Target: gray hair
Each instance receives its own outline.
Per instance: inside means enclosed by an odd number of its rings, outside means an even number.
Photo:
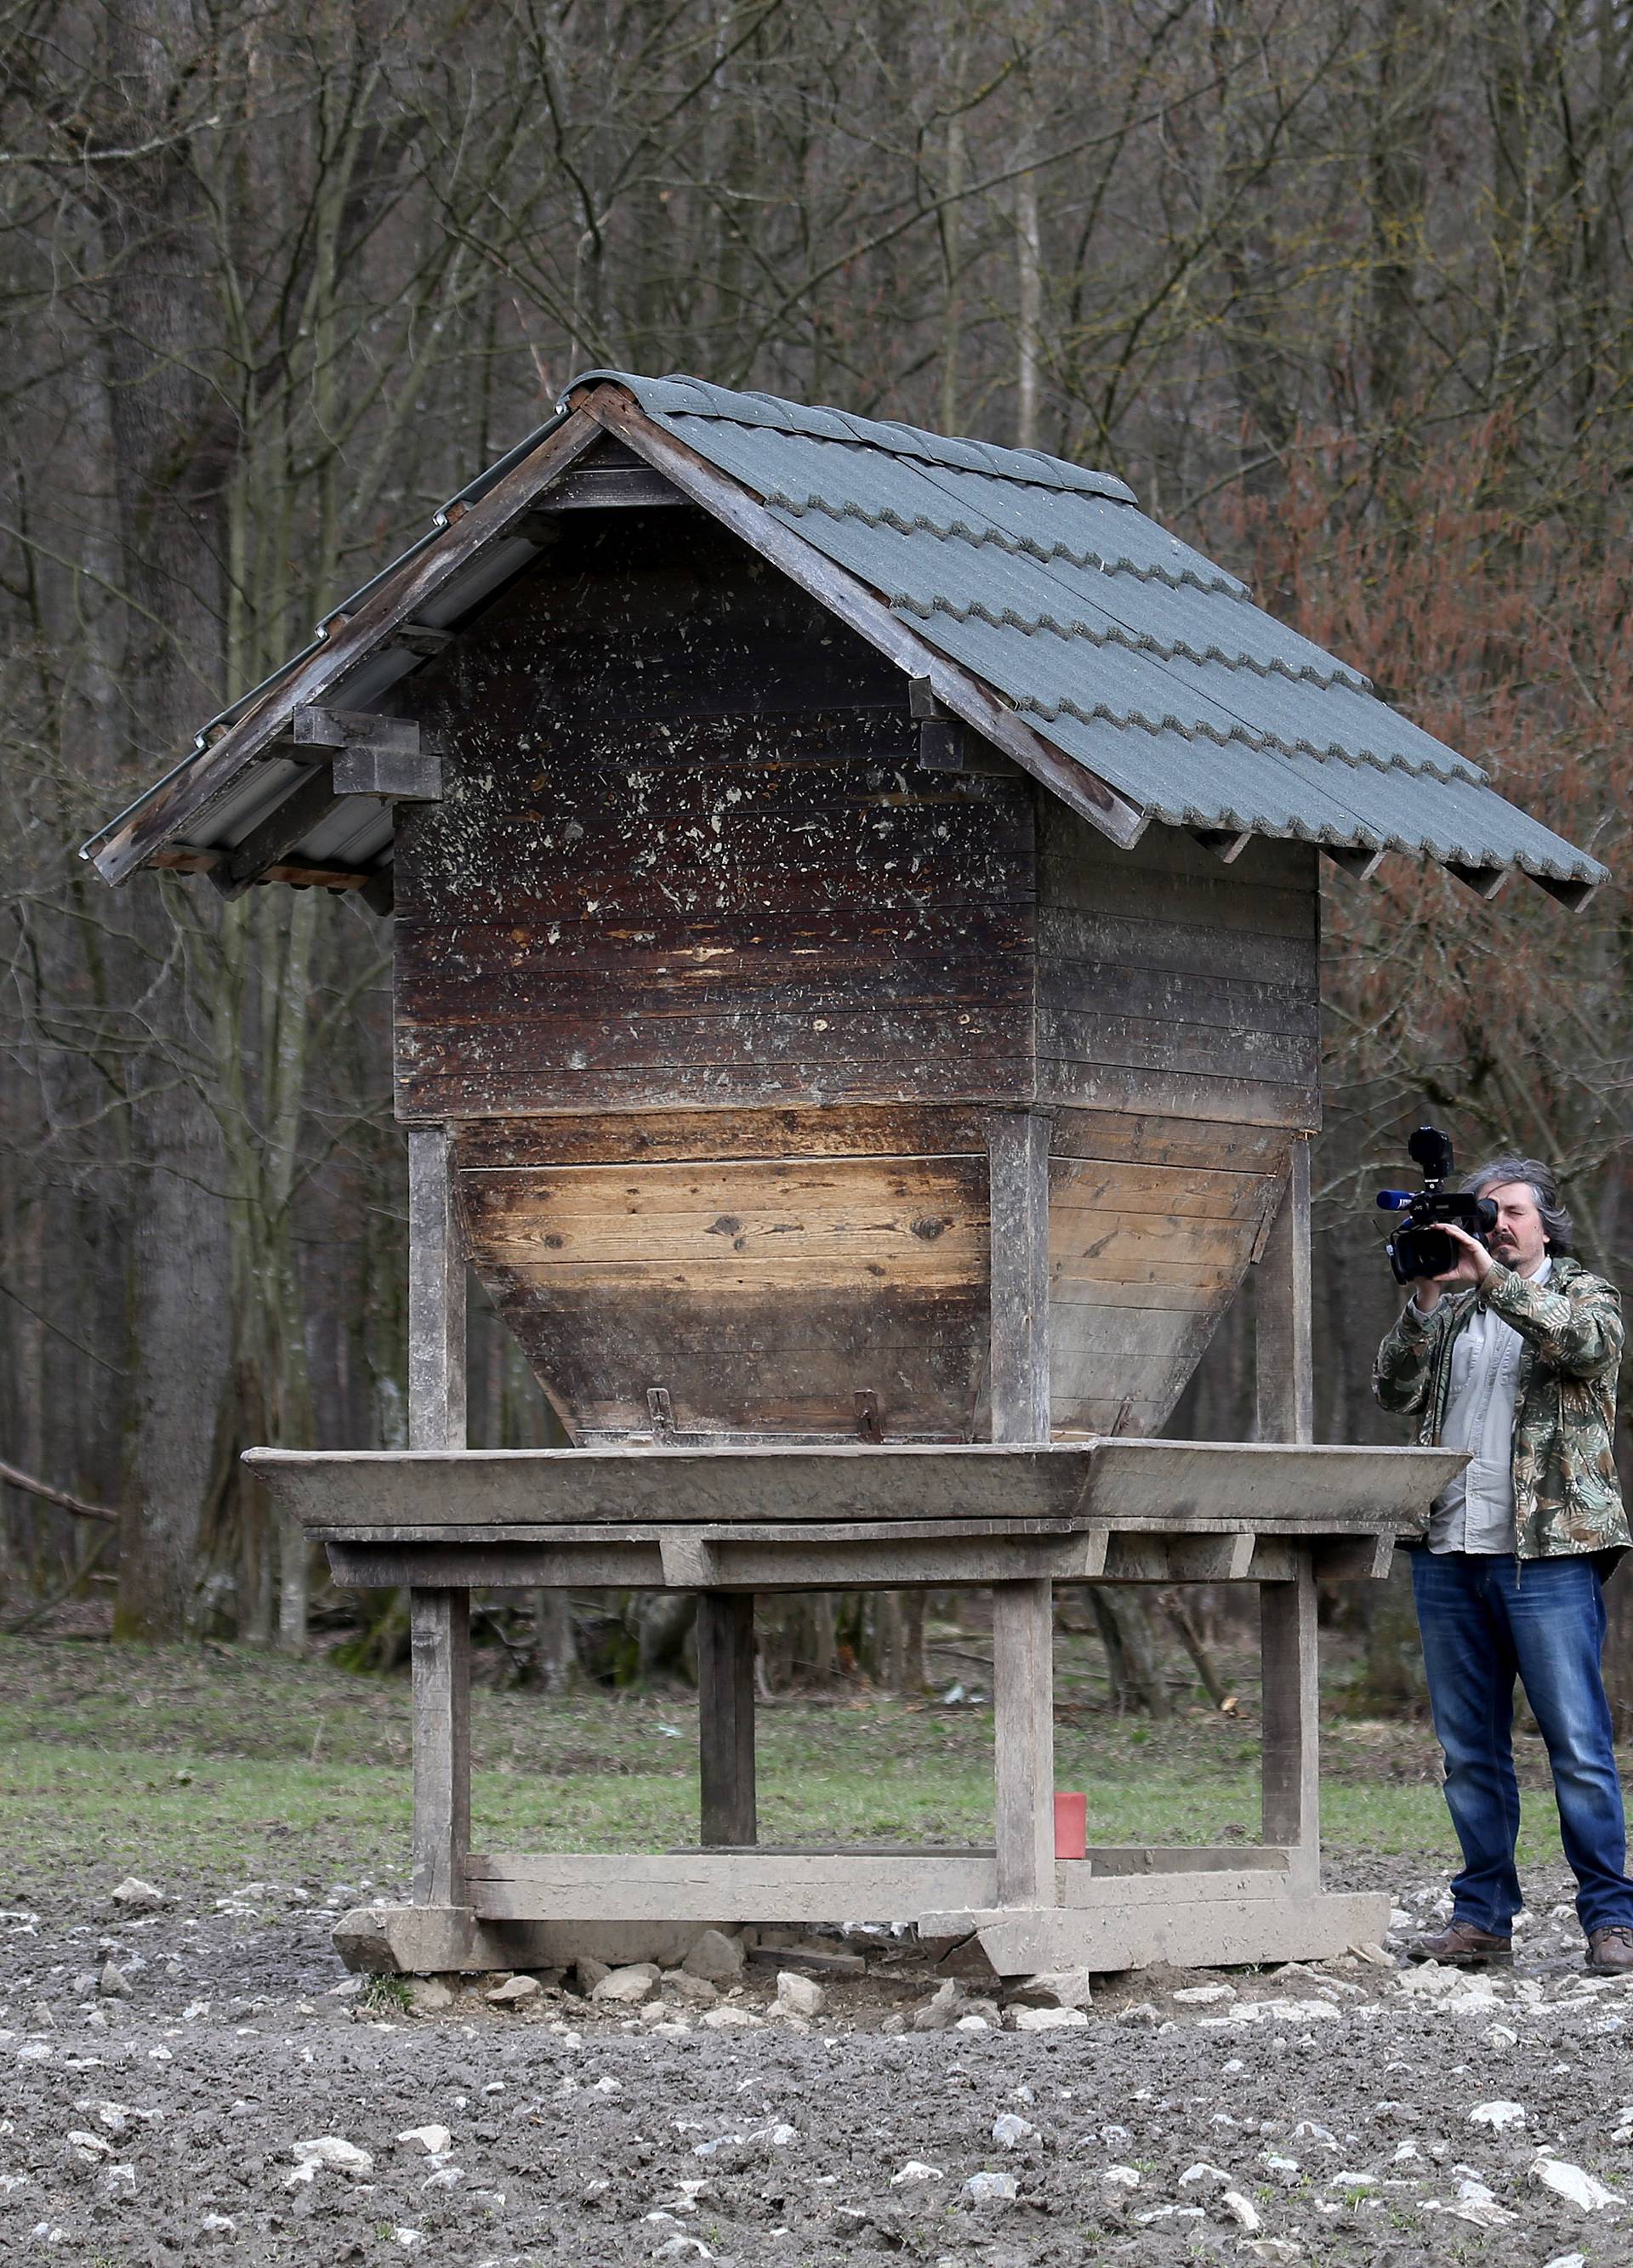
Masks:
[[[1521,1182],[1530,1188],[1543,1226],[1548,1250],[1562,1255],[1570,1253],[1572,1235],[1571,1215],[1561,1199],[1557,1182],[1551,1169],[1540,1160],[1511,1155],[1498,1157],[1482,1166],[1465,1181],[1466,1193],[1478,1196],[1493,1187]]]

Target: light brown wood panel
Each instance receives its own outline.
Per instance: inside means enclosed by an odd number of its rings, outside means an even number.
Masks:
[[[858,1264],[881,1260],[911,1269],[921,1256],[933,1254],[939,1279],[980,1271],[986,1237],[986,1190],[979,1160],[835,1160],[663,1164],[463,1174],[461,1188],[468,1239],[491,1261],[508,1266],[632,1263],[659,1268],[701,1263],[711,1269],[735,1257],[792,1264],[812,1281],[829,1261],[853,1275]]]
[[[1252,1233],[1238,1220],[1063,1208],[1051,1216],[1051,1268],[1063,1279],[1116,1273],[1125,1260],[1215,1269],[1245,1259],[1252,1249]]]
[[[456,1161],[462,1169],[709,1160],[790,1159],[880,1155],[907,1158],[963,1154],[986,1158],[986,1114],[979,1109],[931,1105],[830,1105],[761,1111],[734,1109],[648,1112],[468,1120],[454,1129]]]
[[[1052,1160],[1050,1180],[1051,1215],[1111,1209],[1123,1214],[1144,1214],[1177,1218],[1194,1216],[1216,1220],[1262,1220],[1281,1184],[1279,1175],[1141,1164],[1114,1160],[1063,1159],[1057,1155]]]
[[[987,1270],[986,1155],[961,1157],[711,1160],[461,1170],[459,1182],[468,1248],[484,1285],[576,1439],[652,1434],[651,1391],[662,1389],[676,1429],[856,1437],[859,1395],[869,1395],[887,1437],[946,1440],[967,1438],[983,1373]]]
[[[1211,1075],[1197,1068],[1142,1068],[1092,1062],[1039,1050],[1034,1064],[1038,1101],[1046,1105],[1087,1106],[1101,1113],[1121,1110],[1148,1117],[1168,1117],[1193,1122],[1216,1119],[1235,1127],[1245,1123],[1288,1130],[1318,1130],[1320,1123],[1320,1090],[1314,1074],[1301,1081]]]
[[[1186,1116],[1063,1107],[1054,1114],[1052,1151],[1056,1160],[1075,1159],[1088,1162],[1123,1160],[1150,1167],[1201,1167],[1222,1172],[1278,1174],[1285,1171],[1289,1136],[1278,1127]]]

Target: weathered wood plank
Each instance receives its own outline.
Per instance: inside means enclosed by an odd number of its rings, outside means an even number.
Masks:
[[[701,1842],[706,1845],[752,1845],[757,1838],[754,1660],[754,1601],[752,1593],[704,1592],[698,1597],[696,1636],[699,1714]]]
[[[1417,1516],[1466,1460],[1461,1452],[1414,1448],[1100,1440],[1084,1443],[857,1447],[425,1451],[294,1451],[255,1447],[242,1460],[308,1528],[554,1526],[560,1523],[816,1521],[1017,1516],[1208,1532],[1238,1524],[1274,1532],[1375,1533]]]
[[[663,1854],[621,1853],[472,1858],[469,1868],[469,1904],[484,1919],[605,1920],[752,1919],[772,1922],[832,1920],[834,1914],[906,1920],[926,1908],[990,1904],[994,1889],[994,1861],[987,1856],[954,1853],[935,1858],[792,1856],[710,1852]]]
[[[461,1173],[705,1161],[710,1164],[862,1157],[912,1160],[986,1154],[986,1111],[934,1105],[830,1105],[793,1109],[632,1113],[614,1118],[584,1116],[471,1120],[454,1129],[456,1165]]]
[[[1280,1175],[1284,1172],[1289,1138],[1279,1129],[1260,1124],[1231,1124],[1226,1121],[1061,1107],[1053,1111],[1053,1158],[1086,1162],[1127,1162],[1151,1167],[1187,1167],[1260,1177]]]
[[[1150,1215],[1167,1219],[1199,1218],[1210,1223],[1248,1220],[1258,1226],[1279,1185],[1273,1175],[1237,1170],[1212,1170],[1200,1165],[1182,1167],[1056,1155],[1052,1156],[1049,1173],[1051,1219],[1075,1212]]]
[[[1320,1123],[1321,1101],[1319,1081],[1217,1076],[1194,1066],[1170,1068],[1094,1062],[1039,1048],[1035,1064],[1038,1097],[1042,1104],[1087,1107],[1103,1112],[1121,1110],[1144,1116],[1171,1116],[1195,1121],[1213,1118],[1235,1125],[1245,1123],[1275,1129],[1318,1130]]]
[[[1388,1927],[1389,1898],[1371,1895],[1253,1896],[1228,1900],[1188,1898],[1177,1879],[1165,1885],[1162,1903],[1149,1908],[1114,1907],[1095,1912],[1063,1908],[1031,1914],[994,1914],[978,1930],[981,1948],[999,1976],[1016,1976],[1081,1964],[1095,1970],[1120,1970],[1167,1962],[1179,1966],[1229,1966],[1334,1957],[1357,1943],[1378,1943]],[[925,1935],[951,1934],[966,1917],[926,1915],[919,1926]]]

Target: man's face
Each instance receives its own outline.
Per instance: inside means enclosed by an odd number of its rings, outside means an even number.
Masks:
[[[1526,1277],[1533,1274],[1546,1256],[1545,1231],[1530,1184],[1524,1182],[1491,1185],[1481,1193],[1497,1207],[1497,1223],[1487,1240],[1494,1256],[1504,1265]]]

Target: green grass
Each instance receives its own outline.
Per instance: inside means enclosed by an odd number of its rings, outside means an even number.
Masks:
[[[401,1870],[408,1845],[409,1760],[406,1685],[251,1653],[76,1646],[11,1639],[0,1652],[0,1904],[70,1874],[96,1884],[127,1872],[183,1874],[228,1886],[256,1876],[318,1885]],[[556,1699],[478,1690],[473,1709],[475,1843],[488,1849],[657,1849],[696,1837],[696,1705],[689,1697],[593,1696]],[[780,1702],[760,1712],[761,1836],[767,1840],[978,1842],[990,1837],[992,1717],[985,1707],[919,1705],[865,1695],[832,1701]],[[1087,1791],[1091,1841],[1187,1843],[1256,1839],[1258,1741],[1249,1689],[1238,1718],[1194,1707],[1162,1727],[1114,1716],[1083,1698],[1087,1677],[1066,1676],[1057,1738],[1057,1784]],[[1326,1740],[1322,1816],[1328,1851],[1454,1856],[1430,1741],[1421,1727],[1335,1719]],[[1526,1793],[1520,1857],[1528,1865],[1560,1857],[1552,1805],[1535,1756],[1521,1744]]]

